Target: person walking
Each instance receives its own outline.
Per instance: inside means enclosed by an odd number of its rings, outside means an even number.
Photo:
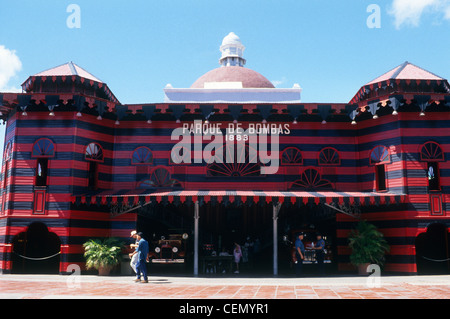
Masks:
[[[321,235],[322,234],[317,234],[317,241],[313,249],[315,250],[316,260],[318,264],[318,272],[322,277],[325,273],[324,265],[325,249],[325,242]]]
[[[302,232],[300,233],[299,233],[295,242],[296,265],[296,275],[297,277],[301,276],[302,272],[303,261],[304,259],[305,249],[304,245],[302,241],[304,237],[304,233]]]
[[[129,255],[131,260],[130,263],[130,265],[134,272],[137,273],[136,266],[136,265],[138,261],[138,254],[136,254],[130,253]],[[130,235],[130,237],[134,239],[135,241],[134,243],[130,244],[130,248],[134,249],[135,252],[138,245],[138,241],[136,238],[137,231],[135,230],[133,230]]]
[[[241,248],[239,244],[235,243],[235,247],[233,251],[234,259],[236,266],[236,271],[233,273],[238,274],[239,274],[239,264],[242,257],[242,252]]]
[[[136,235],[136,239],[138,240],[138,245],[133,255],[137,254],[138,263],[137,261],[136,268],[136,272],[137,278],[136,276],[135,282],[148,283],[147,270],[146,262],[148,259],[149,249],[149,245],[147,241],[143,238],[143,233],[139,231]],[[141,273],[143,278],[141,281]]]

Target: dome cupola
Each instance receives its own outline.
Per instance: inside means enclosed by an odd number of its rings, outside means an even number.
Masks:
[[[230,32],[227,36],[225,36],[220,47],[220,50],[222,54],[219,63],[223,66],[238,66],[243,67],[247,61],[243,58],[243,54],[245,47],[242,43],[240,39],[234,32]]]

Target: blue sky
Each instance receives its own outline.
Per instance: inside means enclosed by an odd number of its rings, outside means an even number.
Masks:
[[[150,103],[163,101],[163,88],[169,82],[175,87],[188,87],[202,74],[218,66],[219,47],[223,38],[231,31],[239,35],[246,48],[244,56],[247,60],[246,66],[261,73],[280,87],[289,87],[298,82],[303,89],[302,102],[348,102],[362,85],[405,61],[411,62],[445,78],[450,77],[450,0],[392,0],[380,1],[350,0],[346,1],[324,0],[234,0],[222,1],[210,0],[120,1],[50,0],[46,1],[26,0],[16,1],[0,0],[0,91],[17,89],[28,76],[69,61],[73,61],[107,83],[110,88],[122,103]],[[66,10],[71,3],[81,8],[81,27],[70,29],[65,22],[70,14]],[[370,29],[366,22],[371,13],[366,10],[370,4],[376,4],[380,9],[381,27]],[[20,61],[9,62],[12,55]]]

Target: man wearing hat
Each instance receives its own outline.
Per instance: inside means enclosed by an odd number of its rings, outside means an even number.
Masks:
[[[137,277],[134,282],[137,282],[148,283],[146,260],[148,260],[149,249],[149,245],[147,241],[143,238],[143,233],[139,231],[136,235],[136,239],[138,240],[138,245],[135,251],[132,255],[132,256],[137,255],[136,273]],[[141,275],[142,273],[143,278],[141,281]]]
[[[319,274],[323,276],[325,273],[324,268],[325,246],[325,242],[321,235],[322,234],[317,234],[317,241],[313,249],[315,250],[316,260],[318,264],[318,268]]]
[[[305,249],[304,245],[302,241],[304,237],[304,233],[302,232],[297,235],[297,238],[295,242],[296,260],[297,258],[296,265],[296,276],[300,276],[302,271],[303,260],[304,260]]]
[[[130,264],[131,267],[135,273],[137,273],[136,266],[136,265],[138,261],[138,255],[133,253],[130,253],[129,255],[131,259]],[[134,231],[131,231],[130,237],[135,239],[135,243],[131,244],[130,243],[130,247],[134,249],[135,251],[138,246],[138,241],[136,238],[137,231],[136,230],[132,230]]]

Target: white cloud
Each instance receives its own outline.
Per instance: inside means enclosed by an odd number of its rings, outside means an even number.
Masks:
[[[444,13],[443,18],[446,19],[450,19],[450,0],[393,0],[392,4],[389,10],[389,14],[393,15],[395,20],[394,24],[398,30],[402,25],[406,25],[410,26],[417,27],[420,23],[421,18],[424,13],[431,13],[440,15],[439,19],[441,19],[442,13]]]
[[[4,46],[0,44],[0,91],[7,92],[16,92],[21,90],[20,88],[9,85],[10,80],[16,76],[18,72],[22,69],[22,64],[19,58],[14,50],[9,50]]]
[[[446,8],[445,9],[445,17],[444,15],[445,19],[446,19],[450,20],[450,5]]]
[[[271,83],[276,87],[278,87],[283,84],[287,81],[287,78],[283,76],[280,80],[272,80]]]

